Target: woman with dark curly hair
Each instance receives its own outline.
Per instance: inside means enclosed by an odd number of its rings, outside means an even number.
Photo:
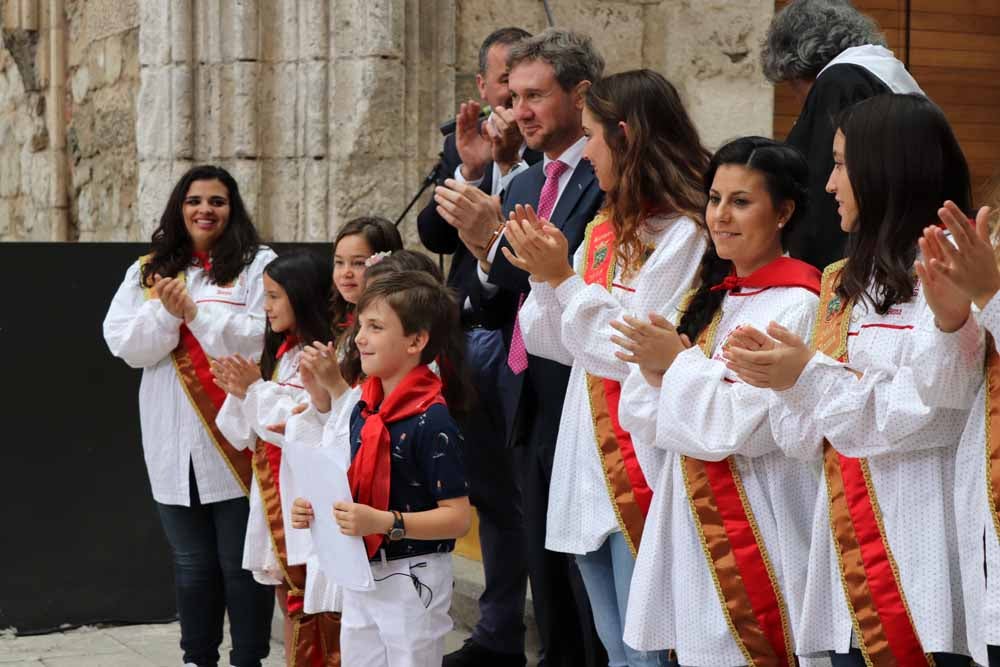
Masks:
[[[249,509],[247,491],[251,474],[251,459],[228,443],[214,424],[226,393],[213,383],[208,359],[229,355],[257,356],[262,348],[265,328],[262,272],[276,254],[261,244],[231,174],[217,166],[197,166],[185,173],[175,186],[152,238],[151,252],[130,266],[104,320],[104,335],[111,352],[132,367],[143,369],[139,400],[144,452],[152,491],[175,562],[175,580],[184,664],[211,667],[217,665],[225,615],[228,610],[232,641],[229,663],[235,667],[258,667],[269,652],[269,633],[274,601],[272,589],[255,582],[250,572],[241,568]]]
[[[833,121],[838,112],[856,102],[883,93],[923,93],[900,61],[885,47],[886,43],[875,22],[858,11],[846,0],[795,0],[775,16],[769,28],[761,53],[764,74],[772,83],[789,82],[803,106],[786,142],[802,151],[810,165],[810,217],[793,232],[788,245],[790,254],[821,269],[844,256],[846,236],[839,228],[839,218],[833,200],[824,191],[826,179],[833,167],[830,148],[835,132]]]

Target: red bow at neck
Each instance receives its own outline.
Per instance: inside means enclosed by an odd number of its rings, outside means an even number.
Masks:
[[[204,271],[208,272],[212,269],[212,264],[209,252],[199,251],[193,251],[193,256]]]
[[[779,258],[746,276],[740,277],[735,274],[735,270],[720,283],[711,287],[709,291],[730,290],[744,287],[753,288],[784,287],[798,287],[806,289],[818,295],[820,290],[822,276],[819,270],[805,262],[788,257]]]
[[[368,505],[380,511],[388,511],[391,470],[391,440],[387,425],[423,413],[434,404],[446,404],[442,394],[442,381],[425,365],[420,365],[408,373],[388,396],[384,397],[381,379],[376,377],[366,379],[362,387],[362,416],[366,419],[361,431],[361,444],[348,471],[348,479],[355,502]],[[374,557],[382,543],[385,535],[373,534],[364,537],[369,559]]]
[[[294,334],[287,334],[276,353],[276,359],[280,359],[288,351],[298,345],[299,341],[298,337]]]

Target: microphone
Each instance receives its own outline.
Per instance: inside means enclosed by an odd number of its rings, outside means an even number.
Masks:
[[[453,116],[450,120],[440,125],[439,130],[443,136],[447,136],[456,132],[457,122]],[[479,120],[481,124],[488,116],[488,113],[484,108],[479,115]]]

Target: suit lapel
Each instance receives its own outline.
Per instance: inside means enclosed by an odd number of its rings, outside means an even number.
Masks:
[[[561,229],[588,188],[595,178],[591,165],[586,161],[581,159],[572,173],[571,177],[557,203],[551,217],[551,222]]]

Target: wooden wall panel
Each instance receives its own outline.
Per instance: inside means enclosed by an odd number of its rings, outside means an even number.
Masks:
[[[905,0],[856,0],[855,6],[878,22],[891,48],[908,67],[928,96],[941,106],[952,124],[969,162],[977,197],[983,195],[986,184],[1000,169],[1000,0],[909,0],[909,30],[907,34],[907,4]],[[798,115],[799,103],[786,84],[775,87],[774,137],[785,138]],[[788,2],[777,0],[776,12]]]

